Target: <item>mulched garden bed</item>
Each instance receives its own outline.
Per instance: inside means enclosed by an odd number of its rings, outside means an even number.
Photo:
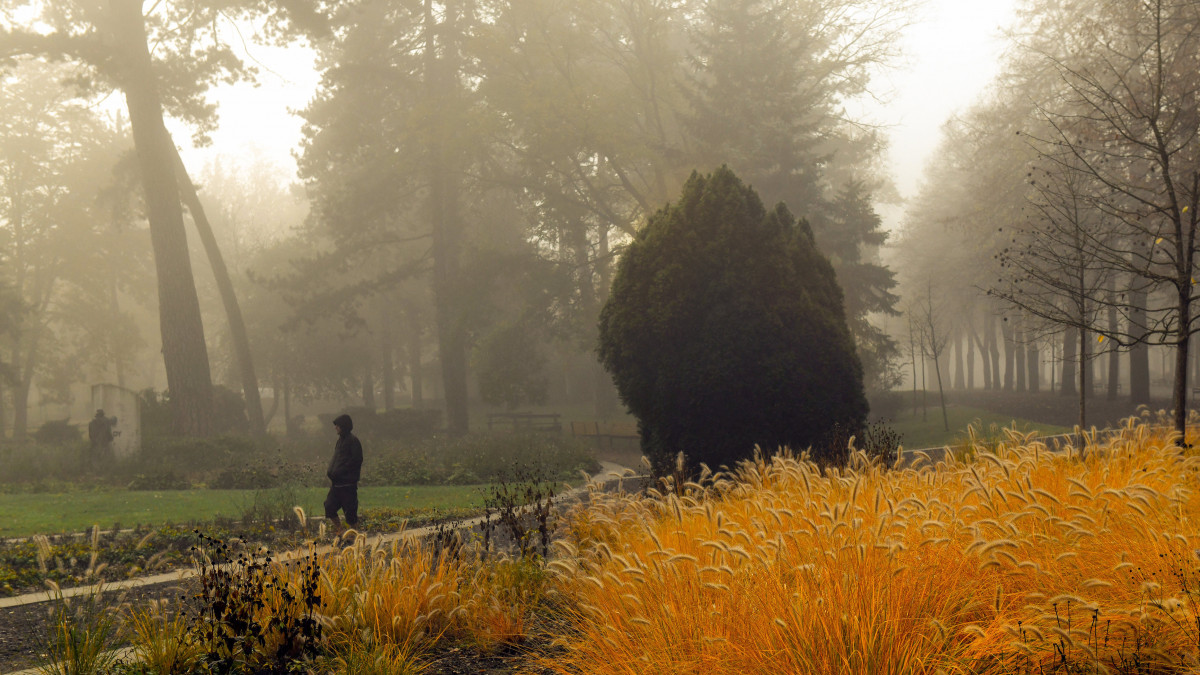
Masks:
[[[0,541],[0,598],[45,590],[47,581],[52,581],[63,588],[94,583],[98,581],[111,582],[186,568],[192,565],[191,547],[198,543],[197,532],[216,539],[251,541],[274,550],[298,547],[315,535],[318,527],[313,520],[305,532],[294,519],[272,523],[247,523],[230,519],[219,519],[211,522],[176,525],[170,524],[155,528],[140,526],[130,529],[99,530],[91,533],[60,534]],[[360,523],[364,531],[375,534],[399,531],[403,526],[414,527],[478,515],[478,510],[456,509],[427,510],[416,516],[391,509],[382,508],[365,510]]]
[[[0,674],[37,666],[41,659],[42,648],[50,630],[50,620],[56,605],[52,600],[9,608],[0,609]],[[173,582],[144,586],[126,591],[107,591],[103,598],[115,605],[126,603],[141,606],[157,600],[175,598],[186,592],[186,582]]]

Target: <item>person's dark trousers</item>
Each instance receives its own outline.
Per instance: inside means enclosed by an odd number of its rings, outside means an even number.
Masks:
[[[335,526],[339,525],[338,516],[338,510],[341,509],[344,513],[347,524],[352,527],[356,527],[358,520],[358,508],[357,485],[331,487],[324,502],[325,517],[332,522]]]

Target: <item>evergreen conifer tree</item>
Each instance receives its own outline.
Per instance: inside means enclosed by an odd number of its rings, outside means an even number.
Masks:
[[[644,450],[659,475],[670,470],[676,454],[682,450],[693,470],[701,461],[714,468],[751,456],[756,444],[771,452],[782,445],[801,450],[821,440],[836,423],[855,430],[863,425],[867,412],[860,367],[845,319],[841,292],[829,261],[816,249],[808,223],[796,219],[782,203],[768,213],[756,193],[725,166],[706,177],[692,173],[678,202],[657,212],[624,254],[600,318],[599,356],[616,383],[621,399],[638,419]]]

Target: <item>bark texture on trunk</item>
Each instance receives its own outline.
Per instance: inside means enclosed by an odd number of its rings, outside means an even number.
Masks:
[[[205,436],[211,433],[214,407],[211,373],[200,310],[189,255],[179,190],[175,175],[174,150],[165,127],[148,45],[141,0],[110,0],[113,22],[124,59],[122,88],[125,94],[146,203],[157,277],[162,352],[170,395],[174,431],[182,435]]]

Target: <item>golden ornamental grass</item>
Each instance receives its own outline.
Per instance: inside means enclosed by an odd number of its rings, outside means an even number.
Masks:
[[[388,544],[357,545],[321,558],[321,611],[327,637],[335,651],[345,651],[366,638],[373,644],[392,647],[414,659],[448,640],[469,643],[484,652],[523,642],[529,636],[528,617],[544,600],[545,575],[535,564],[502,558],[481,562],[478,554],[455,557],[438,555],[415,539],[403,538]]]
[[[1179,673],[1198,666],[1200,556],[1195,523],[1200,521],[1200,498],[1195,487],[1200,460],[1179,451],[1169,435],[1131,419],[1118,437],[1098,444],[1092,434],[1082,452],[1053,453],[1034,437],[1014,433],[968,462],[951,459],[928,468],[883,471],[858,457],[856,469],[824,471],[789,454],[744,463],[731,475],[652,497],[598,494],[573,516],[563,556],[550,567],[573,618],[573,631],[559,642],[567,650],[543,665],[562,673],[766,673],[791,672],[896,673],[1035,672],[1064,664],[1091,672],[1120,671],[1134,657]]]

